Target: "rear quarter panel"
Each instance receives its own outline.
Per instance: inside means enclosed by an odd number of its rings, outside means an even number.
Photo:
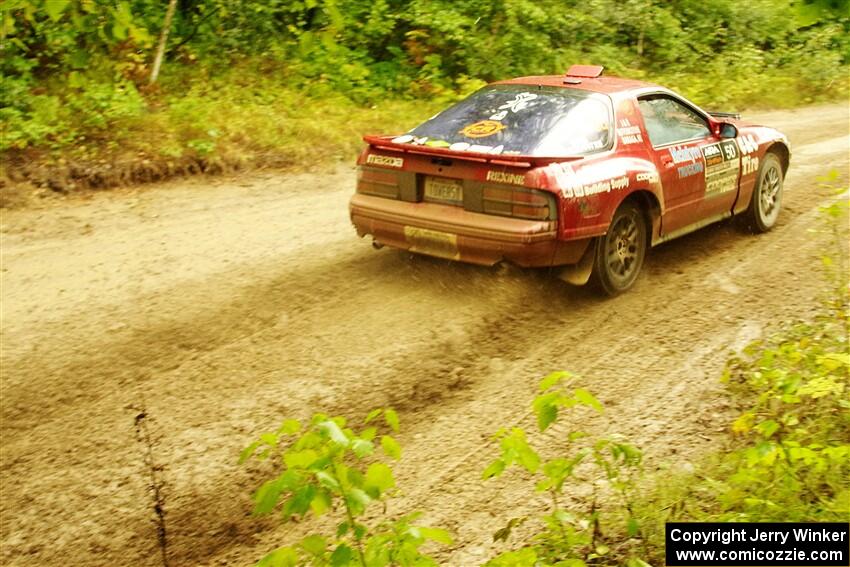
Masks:
[[[664,201],[658,173],[651,151],[642,118],[633,97],[625,95],[614,101],[615,142],[612,150],[577,161],[553,163],[539,169],[531,182],[538,187],[548,189],[559,196],[559,238],[566,240],[602,235],[606,233],[616,209],[630,196],[638,192],[645,193],[647,198],[640,200],[645,204],[651,204],[652,214],[663,214]],[[658,223],[651,219],[655,231]]]

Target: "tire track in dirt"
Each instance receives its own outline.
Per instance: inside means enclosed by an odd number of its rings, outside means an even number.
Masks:
[[[489,534],[503,522],[502,512],[529,510],[516,502],[529,492],[517,481],[478,486],[478,473],[492,454],[485,443],[490,433],[524,413],[538,377],[557,367],[577,371],[612,409],[594,430],[627,428],[662,466],[669,446],[688,456],[710,442],[698,436],[723,424],[723,408],[711,407],[718,390],[714,375],[727,347],[779,317],[804,313],[814,304],[814,277],[798,267],[810,263],[819,241],[808,236],[814,197],[825,193],[799,175],[836,165],[846,168],[846,153],[832,151],[835,133],[825,126],[846,115],[846,109],[830,107],[815,113],[777,113],[769,122],[785,129],[803,160],[794,162],[785,213],[776,232],[749,238],[726,222],[653,250],[636,292],[607,303],[584,290],[567,288],[543,272],[496,271],[385,251],[376,254],[353,237],[343,210],[351,175],[343,169],[321,184],[316,176],[271,177],[239,190],[228,182],[199,194],[203,181],[134,194],[140,205],[126,209],[122,195],[101,195],[62,212],[64,221],[27,232],[4,229],[4,282],[4,305],[13,297],[21,307],[3,308],[3,337],[2,562],[12,564],[161,564],[133,421],[135,400],[144,393],[156,462],[163,463],[171,565],[246,564],[313,525],[272,529],[275,522],[250,519],[248,492],[264,475],[263,466],[235,467],[235,455],[249,440],[287,416],[303,417],[323,409],[356,417],[376,406],[391,404],[402,411],[405,459],[398,469],[399,484],[408,491],[390,510],[423,508],[429,520],[457,528],[459,545],[439,557],[447,563],[465,565],[490,553]],[[66,301],[58,292],[59,283],[36,278],[40,262],[69,246],[105,246],[115,234],[115,260],[95,249],[66,270],[84,277]],[[48,291],[41,307],[25,297],[26,286]],[[121,273],[98,273],[98,262],[121,268]],[[779,280],[765,296],[758,278]],[[49,209],[35,216],[49,221],[57,215]],[[17,228],[34,217],[21,213]],[[639,331],[640,343],[622,329]],[[110,218],[97,212],[105,202]],[[80,229],[91,219],[92,233]]]

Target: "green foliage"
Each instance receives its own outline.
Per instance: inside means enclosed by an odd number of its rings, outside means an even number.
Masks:
[[[834,239],[829,253],[824,255],[824,268],[831,290],[824,304],[824,309],[814,321],[791,324],[772,337],[749,345],[740,356],[730,360],[724,375],[733,391],[751,402],[749,407],[732,423],[732,431],[744,441],[740,448],[728,455],[725,464],[732,472],[726,480],[716,483],[720,518],[760,521],[808,521],[847,518],[850,513],[850,344],[850,289],[847,284],[845,248],[848,206],[846,198],[839,198],[821,209],[825,224]],[[820,180],[827,184],[834,183],[836,174]]]
[[[823,222],[818,230],[832,236],[830,247],[823,257],[824,270],[829,287],[821,310],[813,320],[786,323],[772,336],[756,341],[728,361],[723,376],[733,400],[740,404],[740,413],[730,426],[729,450],[707,456],[692,473],[667,474],[637,506],[636,513],[642,520],[652,558],[663,561],[664,521],[843,522],[850,516],[850,344],[850,289],[847,278],[848,203],[844,187],[831,204],[821,207]],[[833,187],[837,179],[836,172],[819,180]]]
[[[323,130],[344,131],[339,150],[356,147],[360,132],[348,131],[347,110],[361,114],[391,101],[422,100],[434,109],[488,81],[519,75],[560,72],[576,61],[603,64],[613,73],[645,78],[676,88],[696,102],[717,107],[787,106],[846,95],[850,44],[850,18],[845,0],[759,0],[754,2],[677,0],[595,0],[588,2],[549,0],[297,0],[181,0],[175,15],[160,84],[152,89],[146,85],[167,2],[157,0],[10,0],[4,3],[0,33],[3,42],[0,152],[38,147],[75,159],[78,146],[84,146],[92,159],[108,159],[116,147],[144,161],[193,156],[211,160],[256,160],[273,153],[280,160],[301,163],[314,152],[295,155],[298,136],[287,124],[302,98],[321,102],[325,108],[340,107],[322,126]],[[260,111],[266,128],[257,128],[250,116],[260,102]],[[291,106],[284,109],[272,102],[284,97]],[[428,115],[411,113],[410,125]],[[207,134],[211,129],[222,133],[217,139]]]
[[[542,528],[522,549],[502,553],[488,562],[489,566],[525,566],[550,565],[581,567],[593,562],[603,561],[612,551],[612,534],[628,533],[626,540],[640,536],[640,527],[632,511],[633,493],[642,458],[639,450],[615,436],[591,441],[583,431],[562,432],[571,451],[548,459],[530,445],[523,429],[516,427],[509,430],[503,429],[496,433],[495,440],[499,442],[501,453],[483,472],[484,480],[499,476],[512,467],[519,467],[534,479],[536,492],[547,493],[551,503],[549,512],[536,519]],[[561,410],[584,406],[601,413],[603,409],[599,401],[587,390],[578,387],[570,392],[562,387],[563,381],[569,383],[573,377],[567,372],[555,372],[544,378],[539,385],[539,394],[532,403],[540,432],[544,432],[557,422]],[[599,503],[595,482],[591,484],[594,493],[589,510],[577,506],[563,507],[565,489],[572,490],[585,483],[576,471],[584,464],[594,465],[620,500],[619,506],[605,511]],[[515,518],[494,534],[494,540],[507,540],[516,526],[526,522],[529,518]],[[621,556],[629,556],[628,543],[616,551]],[[631,564],[640,565],[641,559],[629,558]],[[609,522],[622,525],[609,531]]]
[[[374,517],[376,510],[391,495],[396,485],[391,466],[379,457],[377,446],[379,426],[373,423],[381,416],[391,432],[399,432],[399,419],[393,409],[380,409],[369,413],[360,432],[349,426],[344,418],[316,414],[305,428],[296,420],[286,420],[276,431],[263,434],[241,453],[240,463],[255,455],[262,459],[272,458],[279,468],[275,476],[261,485],[254,494],[254,514],[268,514],[279,508],[283,522],[296,521],[311,513],[315,517],[336,513],[341,515],[334,534],[314,534],[304,537],[297,545],[278,548],[264,557],[257,565],[264,567],[282,567],[306,564],[339,567],[351,565],[365,567],[437,565],[419,549],[428,541],[450,546],[452,538],[445,530],[415,525],[419,513],[408,514],[398,519],[383,518],[371,523],[364,516]],[[380,444],[384,457],[394,460],[400,459],[402,449],[390,433],[380,436]]]

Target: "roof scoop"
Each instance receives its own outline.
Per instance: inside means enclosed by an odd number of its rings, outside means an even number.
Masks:
[[[572,65],[566,72],[566,77],[596,78],[600,77],[605,67],[596,65]]]

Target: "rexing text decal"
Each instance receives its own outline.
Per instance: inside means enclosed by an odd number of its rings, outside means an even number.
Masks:
[[[740,163],[738,147],[734,140],[726,140],[721,142],[701,147],[705,162],[705,179],[707,195],[736,190]]]
[[[525,179],[524,175],[490,170],[486,174],[486,181],[493,181],[499,183],[505,183],[522,185]]]

